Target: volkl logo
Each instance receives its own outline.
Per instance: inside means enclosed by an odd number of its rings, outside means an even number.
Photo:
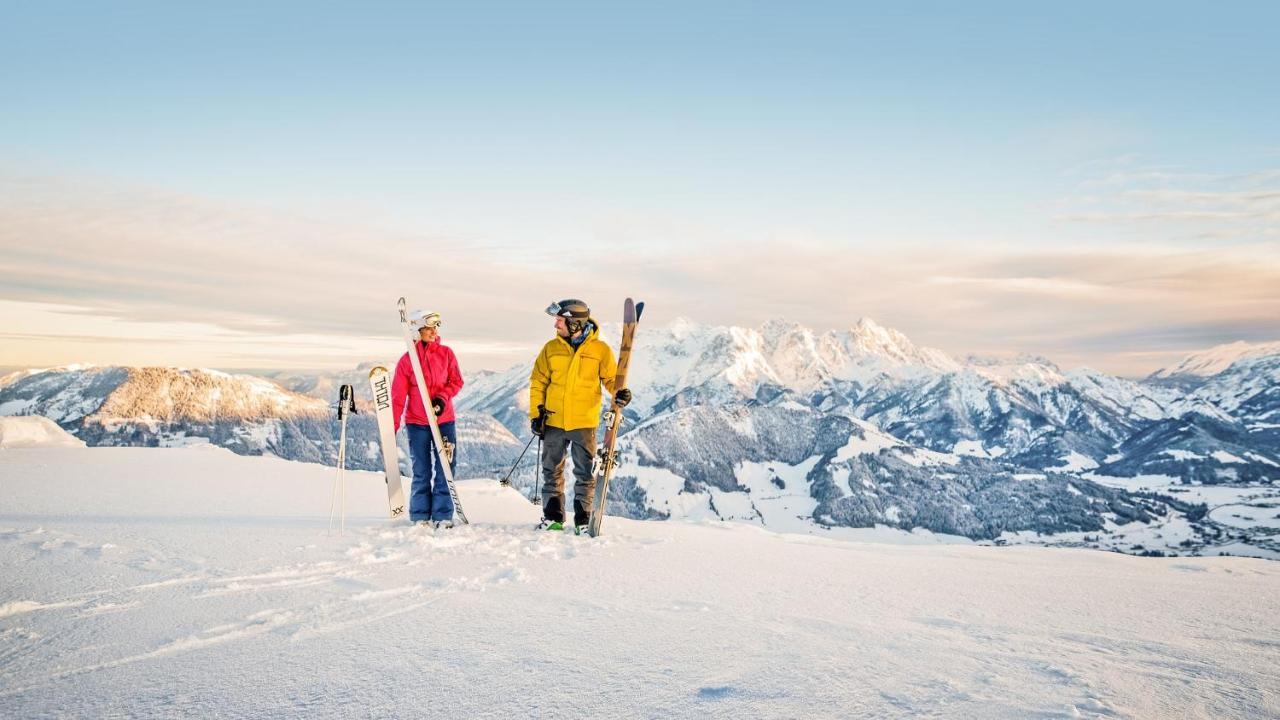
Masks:
[[[373,386],[376,405],[378,410],[382,410],[390,407],[389,391],[387,378],[384,376],[374,381]]]

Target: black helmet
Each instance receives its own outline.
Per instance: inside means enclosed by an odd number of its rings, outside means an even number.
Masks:
[[[548,315],[566,318],[566,326],[571,334],[576,334],[583,329],[590,315],[590,310],[586,303],[577,299],[567,299],[551,303],[545,311]]]
[[[553,302],[546,310],[547,315],[563,317],[569,320],[585,320],[589,318],[590,312],[589,308],[585,302],[575,299],[567,299],[556,302]]]

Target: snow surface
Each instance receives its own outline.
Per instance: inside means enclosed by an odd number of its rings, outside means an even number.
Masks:
[[[944,465],[957,465],[961,459],[955,455],[933,451],[921,448],[906,448],[908,449],[895,451],[895,456],[907,463],[916,467],[928,467]]]
[[[0,417],[0,448],[61,447],[85,447],[85,443],[71,435],[50,419],[39,416],[18,416],[16,417]]]
[[[904,443],[891,435],[880,430],[868,422],[856,419],[851,419],[861,431],[861,437],[856,434],[851,434],[848,442],[834,456],[834,462],[843,462],[855,457],[868,454],[877,454],[882,450],[894,447],[905,447]]]
[[[1153,492],[1172,495],[1192,503],[1205,503],[1212,507],[1224,504],[1232,504],[1243,501],[1261,501],[1280,500],[1280,489],[1258,485],[1241,486],[1185,484],[1179,478],[1163,475],[1142,475],[1131,477],[1106,476],[1094,473],[1086,473],[1082,477],[1109,486],[1137,492]]]
[[[0,403],[0,416],[19,415],[29,411],[37,402],[33,399],[22,399],[18,400],[13,400]]]
[[[953,447],[951,452],[956,455],[962,455],[986,458],[990,456],[983,447],[981,441],[975,440],[965,440],[956,443]]]
[[[1076,451],[1072,451],[1064,461],[1064,464],[1051,469],[1063,472],[1079,472],[1093,469],[1098,467],[1098,463],[1095,460]]]
[[[1204,459],[1203,455],[1190,451],[1178,449],[1166,449],[1159,453],[1172,457],[1176,460],[1181,461],[1199,460]]]
[[[1255,461],[1276,467],[1280,467],[1280,464],[1277,463],[1263,456],[1256,453],[1248,452],[1246,456]]]
[[[1216,450],[1210,455],[1220,463],[1229,464],[1233,463],[1246,464],[1249,462],[1228,452],[1220,450]]]
[[[386,520],[384,483],[375,473],[347,472],[347,531],[327,531],[332,468],[245,456],[206,446],[189,448],[32,448],[0,452],[0,713],[4,716],[451,717],[1273,717],[1280,714],[1280,564],[1242,558],[1146,558],[1070,549],[869,543],[772,533],[740,523],[638,522],[609,517],[602,539],[534,532],[537,508],[492,480],[463,481],[460,494],[474,525],[439,532]]]
[[[1231,526],[1244,528],[1265,527],[1280,530],[1280,503],[1272,503],[1256,505],[1225,505],[1214,509],[1210,514],[1215,521]]]
[[[748,489],[747,493],[722,493],[726,495],[740,496],[765,526],[776,531],[804,533],[812,525],[811,520],[818,501],[810,493],[810,483],[807,477],[820,458],[816,456],[794,466],[783,462],[743,463],[736,469],[735,476],[738,483]],[[721,499],[717,497],[717,510],[721,505]]]

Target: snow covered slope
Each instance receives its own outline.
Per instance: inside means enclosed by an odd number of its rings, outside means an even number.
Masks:
[[[1191,378],[1207,378],[1220,373],[1239,361],[1252,358],[1280,355],[1280,342],[1260,343],[1250,343],[1240,341],[1217,346],[1190,354],[1177,363],[1159,370],[1149,376],[1153,380],[1185,380]]]
[[[54,422],[43,417],[35,416],[26,417],[0,417],[0,449],[40,447],[85,447],[85,443],[70,435]]]
[[[861,420],[825,415],[801,406],[715,408],[702,406],[683,408],[634,429],[622,439],[623,459],[615,475],[619,498],[610,509],[635,517],[744,519],[774,530],[801,531],[808,526],[918,528],[976,539],[992,539],[1006,532],[1033,531],[1045,534],[1103,529],[1107,520],[1123,513],[1122,522],[1147,522],[1172,510],[1158,501],[1141,500],[1085,480],[1042,474],[1031,476],[983,458],[941,453],[910,445]]]
[[[642,522],[610,518],[602,539],[534,532],[535,507],[491,480],[461,482],[460,493],[474,525],[440,533],[386,521],[382,482],[375,473],[350,472],[348,529],[343,535],[326,531],[331,472],[322,467],[203,448],[15,449],[0,454],[0,715],[7,717],[562,717],[1114,717],[1258,718],[1279,715],[1280,564],[1237,558],[1152,559],[1077,550],[858,542],[768,533],[743,524]]]

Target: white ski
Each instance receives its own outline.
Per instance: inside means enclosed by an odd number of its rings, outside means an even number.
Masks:
[[[391,519],[403,516],[406,508],[400,471],[398,461],[398,453],[390,393],[390,378],[388,369],[383,366],[376,366],[370,370],[369,378],[379,430],[379,435],[385,469],[385,477]]]

